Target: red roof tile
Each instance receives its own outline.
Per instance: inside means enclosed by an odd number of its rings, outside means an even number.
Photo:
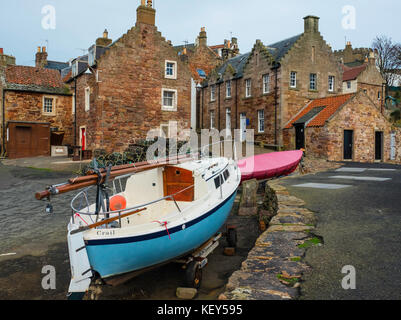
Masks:
[[[290,122],[286,127],[286,129],[290,129],[295,122],[307,114],[313,109],[319,107],[325,107],[321,112],[308,123],[307,127],[317,127],[324,126],[327,120],[343,105],[353,97],[356,93],[351,93],[353,94],[348,94],[337,96],[318,99],[312,101],[293,119]]]
[[[55,70],[25,66],[8,66],[6,70],[6,82],[8,83],[22,85],[31,85],[44,87],[55,88],[63,88],[63,83],[59,71]]]
[[[349,67],[343,67],[344,71],[343,76],[343,81],[349,81],[357,79],[358,76],[366,69],[367,65],[368,64],[365,64],[360,66],[351,68]]]

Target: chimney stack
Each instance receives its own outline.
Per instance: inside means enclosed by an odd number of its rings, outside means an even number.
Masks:
[[[369,52],[369,56],[368,60],[369,64],[374,65],[376,65],[376,57],[374,52],[372,51]]]
[[[199,35],[199,46],[207,46],[207,36],[206,29],[207,28],[203,27],[202,26],[201,31]]]
[[[141,4],[137,9],[137,24],[142,24],[155,25],[156,10],[153,8],[153,4],[152,0],[145,0],[141,0]],[[146,5],[145,6],[145,1],[146,1]]]
[[[304,18],[304,32],[307,33],[318,33],[319,31],[319,22],[320,18],[316,16],[308,16]]]
[[[38,49],[36,55],[35,62],[35,66],[38,68],[43,68],[47,65],[47,61],[48,55],[46,51],[46,47],[38,47]]]
[[[96,46],[101,46],[105,47],[109,46],[112,42],[112,40],[108,38],[108,31],[106,28],[103,33],[103,37],[97,39],[96,42]]]

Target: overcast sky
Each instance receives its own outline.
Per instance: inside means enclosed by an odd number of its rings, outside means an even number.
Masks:
[[[320,31],[327,42],[335,49],[344,49],[345,39],[352,41],[353,47],[369,47],[376,36],[384,34],[390,37],[396,42],[400,41],[401,20],[396,18],[394,13],[401,12],[401,0],[347,0],[333,1],[311,0],[285,0],[279,1],[257,0],[154,0],[157,12],[156,23],[163,36],[175,45],[182,45],[184,41],[193,42],[203,26],[207,28],[209,45],[219,44],[232,36],[238,37],[241,53],[250,51],[256,40],[260,39],[265,45],[299,34],[303,32],[303,17],[307,15],[315,15],[320,17]],[[136,20],[136,10],[141,0],[20,0],[2,1],[0,5],[0,46],[6,54],[14,55],[19,65],[33,65],[37,46],[48,46],[49,60],[66,61],[81,54],[95,42],[96,38],[100,37],[106,27],[109,32],[109,37],[114,40],[118,38],[134,25]],[[49,19],[50,10],[42,14],[42,9],[50,4],[55,10],[55,25],[50,24],[53,20]]]

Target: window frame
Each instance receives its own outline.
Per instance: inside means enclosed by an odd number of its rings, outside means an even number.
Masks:
[[[226,108],[226,128],[227,130],[231,130],[232,129],[231,126],[232,128],[231,117],[231,108]],[[227,125],[230,124],[230,126]]]
[[[265,76],[264,74],[262,78],[263,82],[262,80],[263,86],[262,84],[263,88],[263,94],[269,94],[270,92],[270,74],[265,74]],[[266,89],[267,86],[267,91]],[[267,82],[266,80],[267,78]]]
[[[177,111],[178,99],[178,91],[175,89],[166,88],[162,88],[161,99],[162,110],[165,111]],[[166,105],[165,104],[165,98],[164,94],[167,92],[169,92],[173,93],[172,104],[172,106]]]
[[[232,84],[231,80],[227,80],[226,83],[226,98],[231,98],[232,96]]]
[[[216,100],[216,85],[214,84],[210,86],[210,100],[211,102],[215,102]]]
[[[86,87],[84,93],[85,91],[85,112],[89,112],[90,110],[91,105],[90,104],[90,97],[91,93],[90,91],[90,87]]]
[[[258,121],[258,133],[264,133],[265,131],[265,110],[263,109],[257,111]],[[263,117],[261,117],[261,113],[263,113]],[[262,124],[264,125],[261,125]]]
[[[335,76],[331,75],[329,75],[328,78],[328,91],[331,92],[335,92]]]
[[[171,79],[176,80],[177,78],[177,62],[175,61],[170,60],[166,60],[165,63],[165,70],[164,68],[165,78],[167,79]],[[171,75],[168,74],[168,64],[173,64],[173,66],[172,70],[173,74]]]
[[[291,71],[290,74],[290,88],[297,88],[297,72],[295,71]],[[294,79],[293,77],[294,74]]]
[[[245,82],[245,97],[247,98],[252,97],[252,80],[250,79],[246,79]]]
[[[214,124],[215,126],[215,112],[216,111],[212,110],[210,112],[210,129],[214,129],[215,128]]]
[[[317,91],[318,90],[317,87],[317,74],[315,73],[310,73],[309,80],[309,90],[313,91]],[[314,87],[312,87],[312,83],[313,83]],[[313,80],[311,79],[314,78]]]
[[[56,101],[55,97],[47,96],[43,96],[42,105],[42,114],[46,116],[55,116],[56,114]],[[46,111],[46,100],[51,100],[52,102],[51,107],[51,111]]]

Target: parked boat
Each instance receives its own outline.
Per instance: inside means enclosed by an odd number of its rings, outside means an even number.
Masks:
[[[235,161],[224,158],[214,158],[187,162],[172,166],[159,166],[127,176],[118,177],[113,182],[115,194],[109,198],[105,197],[93,204],[89,204],[87,188],[72,200],[73,215],[68,226],[68,241],[72,277],[69,293],[87,292],[94,274],[105,280],[165,263],[191,253],[217,234],[226,221],[231,210],[241,181],[241,173]],[[98,200],[102,192],[98,190]]]
[[[259,155],[238,161],[238,165],[241,171],[242,178],[242,182],[253,179],[261,180],[275,178],[288,175],[294,172],[298,166],[303,156],[303,150],[295,150],[297,151],[278,152]]]

